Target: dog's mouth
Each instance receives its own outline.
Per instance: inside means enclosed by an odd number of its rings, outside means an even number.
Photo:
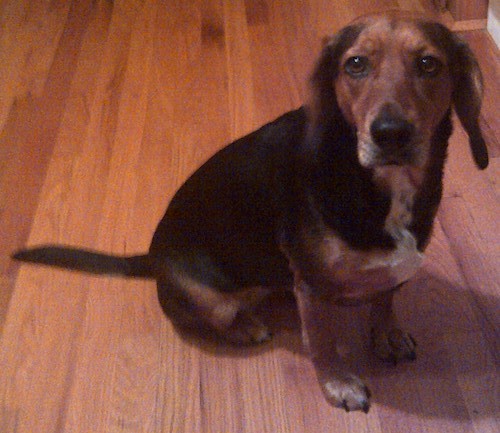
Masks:
[[[358,158],[361,165],[366,168],[372,168],[387,166],[397,166],[401,167],[406,166],[415,166],[419,164],[418,158],[415,151],[415,146],[408,144],[402,146],[398,143],[385,143],[384,148],[381,148],[370,140],[363,140],[358,143]]]
[[[382,158],[378,163],[377,162],[373,168],[380,167],[413,167],[415,166],[414,162],[412,158],[398,158],[390,157],[388,158]]]
[[[414,134],[410,140],[402,143],[395,141],[386,141],[382,143],[376,143],[372,138],[370,134],[364,134],[358,133],[357,155],[360,165],[365,168],[372,169],[379,167],[389,166],[406,167],[418,169],[424,168],[428,162],[430,143],[430,138],[419,134]]]
[[[357,149],[359,161],[363,167],[370,168],[389,166],[403,167],[407,166],[418,167],[425,163],[424,152],[425,146],[423,145],[421,132],[416,122],[408,120],[407,116],[403,115],[400,108],[386,104],[379,110],[375,116],[368,116],[362,127],[357,131],[358,145]]]
[[[400,167],[405,166],[410,166],[414,164],[414,158],[410,155],[406,154],[400,155],[396,155],[396,156],[392,153],[391,155],[387,156],[384,155],[380,156],[377,166],[398,166]]]

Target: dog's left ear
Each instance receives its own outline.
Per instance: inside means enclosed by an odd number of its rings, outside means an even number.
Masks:
[[[479,169],[485,169],[488,165],[489,161],[487,147],[483,138],[479,125],[479,118],[483,92],[483,88],[482,75],[477,61],[473,53],[466,43],[455,35],[452,35],[454,50],[451,60],[450,65],[454,88],[452,96],[454,107],[462,125],[469,136],[469,141],[471,150],[475,163]]]

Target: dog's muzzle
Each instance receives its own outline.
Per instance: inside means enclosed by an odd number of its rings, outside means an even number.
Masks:
[[[412,145],[415,137],[415,126],[404,118],[392,115],[382,112],[372,123],[370,127],[370,133],[373,145],[378,148],[378,162],[382,165],[405,165],[414,163],[415,154],[415,150]]]

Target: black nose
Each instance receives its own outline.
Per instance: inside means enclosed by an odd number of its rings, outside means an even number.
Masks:
[[[397,117],[382,115],[374,120],[370,128],[371,136],[375,143],[381,147],[402,147],[410,142],[414,133],[415,126],[404,119]]]

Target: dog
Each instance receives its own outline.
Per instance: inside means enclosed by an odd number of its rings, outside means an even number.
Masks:
[[[196,171],[175,194],[155,232],[148,254],[126,257],[115,256],[61,246],[43,246],[16,252],[14,259],[100,274],[110,274],[157,279],[158,298],[164,312],[178,329],[204,329],[238,344],[260,343],[269,339],[269,330],[252,311],[273,290],[293,289],[300,316],[304,343],[309,352],[325,397],[334,407],[369,412],[370,391],[333,350],[336,330],[325,328],[323,319],[352,304],[371,303],[372,346],[379,357],[393,362],[415,358],[415,342],[408,333],[400,329],[391,307],[394,293],[417,272],[430,239],[433,222],[441,197],[443,172],[449,138],[452,131],[451,115],[453,107],[469,137],[473,159],[480,170],[488,166],[488,152],[478,124],[482,95],[482,80],[479,66],[468,46],[441,24],[408,14],[390,13],[361,17],[327,40],[311,77],[311,94],[309,102],[223,148]]]

